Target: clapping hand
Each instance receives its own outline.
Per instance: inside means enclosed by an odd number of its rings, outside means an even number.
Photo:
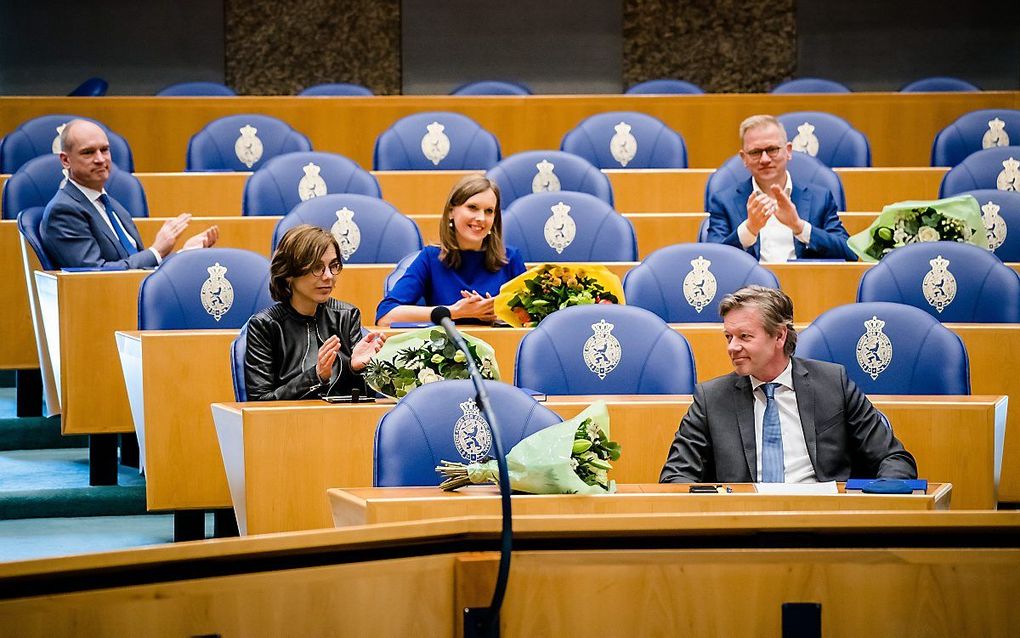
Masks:
[[[784,190],[777,185],[772,185],[771,192],[775,200],[775,209],[773,213],[778,220],[793,231],[794,235],[799,235],[803,229],[804,222],[799,216],[796,207]]]
[[[328,382],[332,375],[332,369],[339,351],[340,345],[339,337],[333,335],[326,340],[318,350],[316,369],[318,376],[323,383]]]
[[[371,332],[358,342],[353,349],[351,359],[351,367],[353,371],[358,372],[364,369],[375,354],[379,352],[386,340],[386,335],[380,332]]]
[[[213,246],[218,239],[219,235],[218,225],[213,225],[204,231],[193,236],[188,239],[183,246],[182,250],[188,250],[196,248],[207,248]]]
[[[495,321],[496,317],[494,310],[494,299],[488,292],[483,296],[475,290],[470,291],[462,290],[461,292],[462,298],[450,307],[451,315],[454,319],[463,318],[475,318],[490,323]]]

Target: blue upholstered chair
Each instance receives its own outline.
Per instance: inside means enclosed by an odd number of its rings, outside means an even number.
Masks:
[[[830,167],[871,167],[870,145],[865,135],[854,128],[845,119],[823,112],[805,111],[782,114],[777,118],[783,125],[795,151],[802,152],[814,157]]]
[[[1020,323],[1020,276],[986,249],[958,242],[928,242],[908,245],[893,251],[861,276],[857,296],[857,302],[884,301],[909,305],[923,310],[938,320],[944,322]]]
[[[340,246],[343,264],[366,263],[394,263],[410,253],[419,251],[424,247],[420,231],[414,221],[403,215],[387,202],[378,198],[354,194],[331,194],[302,202],[294,207],[276,226],[272,240],[273,252],[287,230],[301,224],[309,224],[329,230],[337,240]]]
[[[313,150],[307,137],[292,128],[286,122],[270,116],[255,114],[241,114],[223,117],[212,121],[190,139],[187,151],[186,167],[188,171],[249,171],[256,170],[273,157],[287,153]]]
[[[236,92],[232,89],[224,84],[216,82],[197,81],[193,82],[185,82],[173,84],[165,87],[155,94],[158,96],[163,97],[174,96],[207,96],[211,97],[216,96],[235,96]]]
[[[269,291],[269,261],[255,252],[231,248],[208,248],[178,252],[141,283],[138,299],[138,326],[139,330],[218,329],[241,328],[254,313],[273,304]]]
[[[627,303],[653,312],[665,321],[671,323],[706,322],[720,322],[718,303],[725,295],[752,284],[779,289],[779,283],[775,275],[760,265],[753,256],[735,247],[716,243],[683,243],[664,247],[647,256],[641,263],[626,274],[623,283]]]
[[[637,394],[691,394],[696,382],[694,359],[686,339],[649,310],[630,305],[598,304],[568,307],[552,313],[522,339],[516,354],[515,385],[552,395]]]
[[[969,365],[967,352],[960,337],[922,310],[906,305],[882,302],[847,304],[831,309],[817,318],[798,336],[796,356],[833,362],[844,365],[849,377],[867,394],[935,394],[965,395],[970,393]]]
[[[841,83],[831,80],[820,78],[797,78],[782,83],[773,88],[770,93],[777,94],[795,94],[818,93],[851,93],[850,89]]]
[[[459,86],[452,91],[449,95],[460,96],[508,95],[513,96],[525,96],[533,94],[531,89],[523,83],[502,81],[489,81],[479,81],[466,83]]]
[[[383,298],[385,298],[403,275],[414,260],[421,251],[414,251],[406,255],[397,262],[394,268],[386,277],[383,284]],[[424,305],[424,296],[415,302],[415,305]]]
[[[899,92],[955,92],[980,91],[980,88],[969,82],[954,77],[938,76],[933,77],[923,78],[909,83],[901,88]]]
[[[612,186],[607,176],[585,159],[566,152],[549,150],[545,151],[529,151],[516,154],[506,158],[488,171],[487,176],[499,185],[501,193],[501,205],[504,210],[516,199],[528,194],[546,191],[575,191],[589,193],[613,206]]]
[[[68,93],[68,96],[75,97],[98,97],[106,95],[109,85],[105,79],[100,77],[92,77],[87,79]]]
[[[842,183],[838,175],[822,162],[804,153],[793,153],[788,165],[788,169],[794,182],[799,184],[812,183],[829,190],[833,196],[840,211],[846,210],[846,199]],[[752,176],[745,167],[739,155],[735,155],[725,162],[720,168],[710,175],[706,183],[705,200],[705,210],[709,208],[708,203],[712,193],[734,187]]]
[[[246,321],[239,333],[232,342],[230,351],[232,384],[235,396],[235,400],[239,402],[244,402],[248,400],[244,373],[245,369],[247,331],[248,324]]]
[[[525,262],[555,261],[585,262],[637,261],[637,244],[635,232],[630,220],[616,212],[604,201],[587,193],[561,191],[535,193],[516,199],[503,213],[503,230],[505,242],[519,249]]]
[[[936,136],[932,147],[931,166],[956,166],[973,153],[984,149],[1011,145],[1016,146],[1020,145],[1020,110],[1004,109],[986,109],[970,112],[960,117],[940,131]]]
[[[500,145],[495,136],[466,116],[452,112],[436,111],[413,114],[398,120],[377,138],[374,150],[373,163],[375,170],[488,170],[501,159]]]
[[[46,251],[41,237],[40,228],[45,208],[41,206],[33,206],[19,212],[17,216],[18,229],[34,252],[43,270],[56,270],[55,266]]]
[[[995,189],[978,189],[959,193],[963,195],[972,195],[978,201],[987,232],[989,247],[996,256],[1004,262],[1020,262],[1020,192],[1003,191]]]
[[[381,190],[375,177],[348,158],[334,153],[308,151],[287,153],[271,158],[260,165],[248,179],[245,184],[242,203],[242,215],[247,216],[285,215],[301,202],[328,194],[353,193],[377,198],[381,197]]]
[[[667,94],[703,94],[704,92],[702,88],[692,83],[686,81],[673,79],[655,79],[639,83],[632,86],[626,90],[626,94],[662,95]]]
[[[444,461],[474,462],[482,460],[491,450],[492,432],[487,421],[475,405],[475,388],[468,379],[429,383],[412,391],[380,419],[375,436],[373,485],[378,486],[436,486],[443,480],[433,469]],[[505,383],[484,381],[499,427],[501,448],[505,454],[521,440],[542,429],[563,422],[558,415],[534,400],[527,392]]]
[[[683,137],[655,117],[632,111],[616,111],[591,116],[583,120],[563,137],[561,150],[584,158],[600,169],[687,168],[687,154]]]
[[[76,119],[89,120],[101,127],[107,134],[110,144],[112,162],[122,169],[132,173],[134,169],[132,152],[125,139],[96,120],[75,115],[55,114],[34,118],[23,123],[0,140],[0,173],[13,173],[33,158],[49,154],[58,154],[60,150],[59,133],[67,122]]]
[[[369,89],[361,85],[352,83],[323,83],[312,86],[306,88],[297,95],[302,96],[372,96],[373,92]]]
[[[19,211],[34,206],[45,206],[62,186],[65,178],[59,156],[49,154],[32,159],[24,165],[5,183],[2,197],[3,219],[14,219]],[[125,206],[133,217],[148,217],[147,203],[143,187],[137,178],[129,172],[120,170],[115,166],[111,166],[110,175],[105,188],[111,196]]]
[[[981,189],[996,189],[1006,191],[1020,191],[1020,145],[989,148],[974,152],[947,172],[943,177],[939,191],[939,198],[945,198],[966,191]]]

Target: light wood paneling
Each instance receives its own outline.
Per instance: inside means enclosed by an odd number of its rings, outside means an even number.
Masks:
[[[33,369],[39,367],[38,357],[33,330],[20,243],[20,234],[15,220],[0,220],[0,272],[7,273],[0,281],[0,304],[3,308],[3,320],[0,324],[0,369]]]
[[[192,217],[184,236],[186,238],[201,232],[213,225],[218,225],[220,233],[215,247],[226,248],[236,248],[253,251],[268,258],[272,257],[270,249],[273,232],[281,217],[277,216],[259,216],[255,217]],[[144,218],[134,220],[146,246],[151,246],[156,234],[165,222],[166,218]],[[182,239],[177,246],[183,244]]]

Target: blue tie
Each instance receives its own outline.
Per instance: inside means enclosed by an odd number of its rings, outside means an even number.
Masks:
[[[107,194],[104,193],[100,195],[99,200],[103,205],[113,228],[121,244],[129,256],[135,254],[139,251],[136,246],[132,244],[115,212],[111,201]]]
[[[774,398],[775,389],[780,384],[774,383],[765,383],[760,386],[765,394],[767,400],[763,418],[761,458],[762,466],[762,482],[768,482],[783,483],[785,478],[782,435],[778,407]]]

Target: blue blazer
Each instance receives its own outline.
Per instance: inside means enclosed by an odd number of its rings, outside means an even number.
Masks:
[[[43,245],[58,268],[77,268],[81,267],[114,270],[153,268],[158,262],[152,251],[146,250],[130,214],[119,202],[111,197],[113,211],[128,234],[134,239],[139,251],[129,256],[116,235],[82,191],[69,181],[56,194],[47,205],[43,215],[40,230]]]
[[[847,245],[848,235],[839,218],[837,206],[831,192],[824,188],[811,184],[800,186],[794,183],[791,199],[800,217],[812,226],[810,243],[806,245],[794,238],[797,259],[836,259],[857,262],[857,257]],[[711,194],[709,201],[709,214],[708,241],[726,244],[743,249],[737,231],[738,225],[747,219],[746,203],[752,191],[752,180],[748,179],[734,188],[730,188]],[[760,239],[745,250],[760,260]]]

